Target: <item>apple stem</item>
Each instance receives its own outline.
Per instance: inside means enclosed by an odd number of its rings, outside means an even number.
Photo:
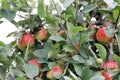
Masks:
[[[92,49],[90,44],[88,48],[93,55],[96,60],[97,58],[97,57],[94,51]]]

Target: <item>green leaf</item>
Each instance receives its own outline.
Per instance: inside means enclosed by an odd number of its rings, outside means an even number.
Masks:
[[[71,78],[67,76],[63,76],[64,80],[73,80]]]
[[[79,27],[74,27],[73,30],[73,32],[78,33],[80,31],[84,31],[88,29],[81,26],[77,26]]]
[[[65,39],[58,35],[52,35],[48,38],[55,41],[65,41]]]
[[[64,5],[65,8],[69,7],[74,1],[75,0],[65,0],[63,5]]]
[[[81,46],[87,39],[89,36],[88,34],[82,34],[80,38],[81,38],[80,41]]]
[[[59,44],[54,44],[56,45],[53,45],[48,53],[48,59],[55,59],[57,57],[57,53],[58,55],[60,51],[59,46]]]
[[[113,10],[113,16],[114,20],[116,20],[118,16],[119,12],[119,10]]]
[[[80,63],[85,63],[85,59],[82,59],[84,58],[79,55],[75,55],[71,58],[74,58],[72,59]]]
[[[67,52],[74,52],[75,50],[73,46],[71,45],[64,45],[63,48],[64,51]]]
[[[82,76],[82,66],[78,65],[80,64],[75,64],[73,65],[75,70],[75,72],[78,74],[76,75]]]
[[[39,17],[44,17],[45,16],[44,7],[44,0],[39,0],[38,3],[39,1],[38,10]]]
[[[0,66],[0,78],[1,80],[5,80],[6,74],[6,67],[2,66]]]
[[[72,23],[68,22],[66,24],[68,32],[68,36],[69,35],[71,39],[74,39],[76,35],[76,32],[73,32],[74,26]]]
[[[88,67],[84,67],[83,71],[82,72],[82,80],[90,80],[91,77],[93,73],[92,72]]]
[[[5,43],[1,41],[0,42],[0,46],[5,46]]]
[[[89,79],[92,80],[105,80],[105,78],[101,75],[96,75],[91,78]]]
[[[10,65],[10,63],[9,59],[5,53],[1,52],[0,53],[0,62],[1,62],[5,65]]]
[[[0,14],[5,18],[10,21],[12,21],[14,18],[16,14],[14,11],[9,10],[1,9]]]
[[[105,61],[107,53],[107,52],[104,46],[98,43],[95,44],[95,45],[97,49],[99,52],[101,58]]]
[[[23,66],[25,70],[26,75],[30,78],[33,78],[38,75],[39,71],[38,67],[36,66],[38,65],[28,64],[24,64],[24,66]]]
[[[84,8],[83,6],[83,11],[81,12],[87,13],[93,10],[98,7],[97,4],[92,4],[88,5],[87,4]]]
[[[14,80],[26,80],[26,78],[24,77],[19,77]]]
[[[114,54],[113,53],[113,57],[118,64],[119,68],[120,66],[120,57],[118,55]]]
[[[106,28],[105,32],[107,36],[112,37],[117,30],[116,30],[113,28]]]
[[[38,49],[33,52],[34,55],[40,58],[47,58],[48,53],[50,49],[51,43],[46,43],[46,44],[43,49]]]
[[[54,66],[58,65],[54,62],[50,62],[48,63],[49,69],[52,69]]]

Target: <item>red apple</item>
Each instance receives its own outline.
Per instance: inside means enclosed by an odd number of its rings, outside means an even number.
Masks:
[[[35,40],[33,36],[31,35],[33,34],[27,33],[23,33],[21,39],[18,40],[18,48],[23,51],[25,50],[28,44],[29,44],[29,47],[32,47],[34,44],[34,40]]]
[[[99,28],[96,34],[96,37],[97,41],[103,44],[108,44],[112,42],[114,35],[111,37],[107,36],[106,32],[105,34],[106,27],[101,27],[103,28]]]
[[[35,35],[35,37],[36,39],[41,41],[46,39],[47,37],[47,31],[43,28],[41,28]]]
[[[40,69],[42,65],[40,64],[42,63],[38,63],[36,59],[31,59],[31,61],[30,59],[28,63],[31,64],[38,65],[36,66]]]
[[[102,68],[105,69],[112,69],[115,70],[113,69],[118,69],[118,66],[117,62],[111,61],[107,62],[106,62],[102,64]]]
[[[91,25],[87,27],[90,29],[93,30],[95,27]]]
[[[62,75],[62,71],[63,72],[61,68],[58,66],[54,66],[47,74],[47,78],[51,79],[56,78],[55,75],[58,74],[59,76]]]
[[[103,71],[101,72],[102,74],[105,78],[105,80],[112,80],[112,78],[107,71]]]

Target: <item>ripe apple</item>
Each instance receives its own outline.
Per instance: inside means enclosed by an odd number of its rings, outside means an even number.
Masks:
[[[105,77],[105,80],[112,80],[112,78],[107,71],[102,71],[101,73],[103,74],[101,75]]]
[[[47,74],[47,78],[51,79],[56,78],[57,78],[57,79],[61,77],[63,71],[62,70],[59,66],[54,66]],[[56,74],[57,76],[58,77],[55,76]]]
[[[33,36],[31,35],[33,34],[27,33],[23,33],[21,39],[19,39],[17,44],[19,49],[23,51],[25,50],[28,44],[29,44],[29,48],[33,46],[34,44],[34,40],[35,40]]]
[[[47,31],[43,28],[41,28],[36,34],[35,32],[35,37],[36,39],[41,41],[46,39],[47,37]]]
[[[40,64],[42,63],[38,63],[36,59],[31,59],[31,61],[30,59],[28,63],[31,64],[38,65],[36,66],[40,69],[42,65]]]
[[[111,69],[115,70],[118,69],[118,65],[117,62],[111,61],[107,62],[106,62],[102,64],[102,68],[105,69]]]
[[[103,28],[99,28],[96,34],[96,37],[97,41],[105,45],[111,43],[113,39],[114,35],[111,37],[107,36],[106,32],[105,34],[106,27],[101,27]]]

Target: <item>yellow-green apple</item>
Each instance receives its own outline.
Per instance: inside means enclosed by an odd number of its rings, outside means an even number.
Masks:
[[[47,78],[51,79],[55,78],[59,79],[61,76],[63,71],[62,70],[59,66],[54,66],[47,74]]]
[[[103,28],[99,28],[96,34],[96,37],[97,41],[105,45],[106,45],[112,42],[114,35],[111,37],[107,36],[106,31],[105,33],[106,27],[101,27]]]
[[[18,40],[17,44],[19,49],[23,51],[26,49],[26,48],[28,44],[29,48],[33,46],[35,41],[34,42],[35,39],[32,34],[28,33],[23,33],[21,39]]]
[[[47,33],[46,29],[42,28],[36,33],[35,32],[35,37],[36,39],[41,41],[46,39],[47,37]]]
[[[42,65],[43,64],[39,63],[36,59],[31,59],[31,61],[30,59],[28,63],[31,64],[38,65],[36,66],[40,69]]]

